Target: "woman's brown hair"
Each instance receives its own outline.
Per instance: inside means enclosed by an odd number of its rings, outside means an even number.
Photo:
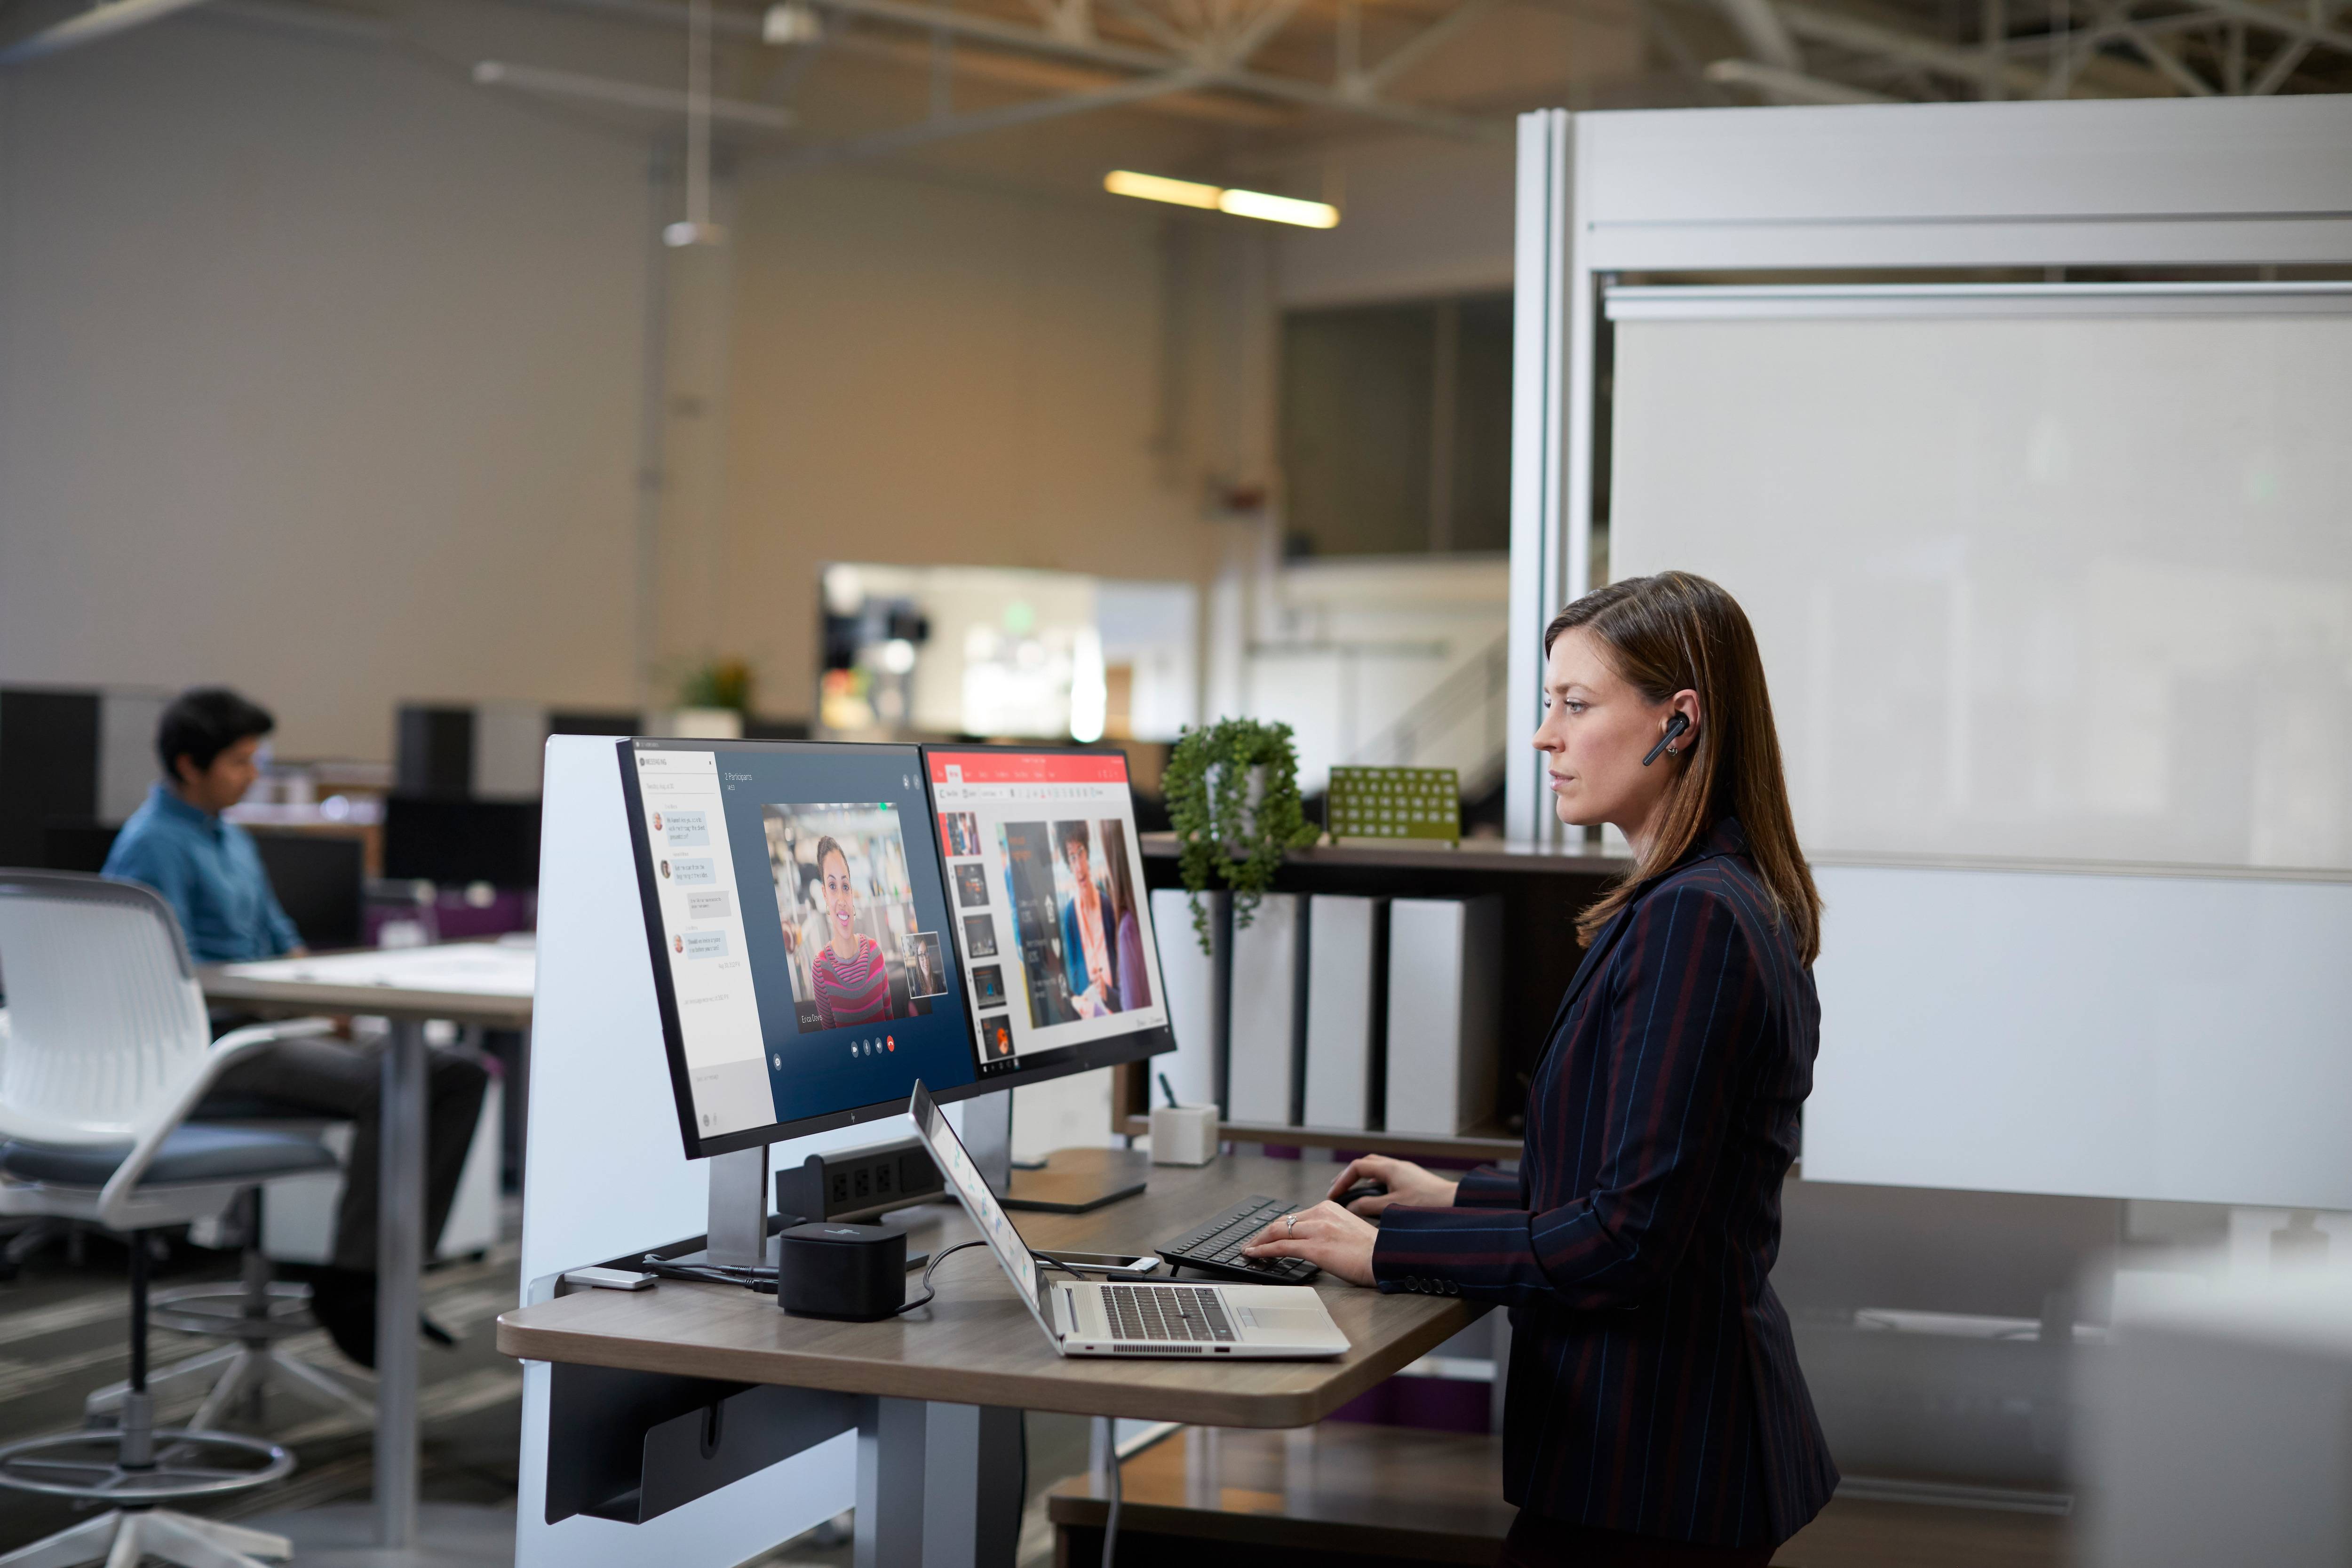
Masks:
[[[1578,931],[1585,944],[1631,900],[1639,883],[1671,868],[1725,815],[1738,818],[1776,914],[1795,937],[1806,965],[1818,955],[1822,900],[1797,841],[1765,676],[1751,626],[1736,600],[1715,583],[1689,573],[1671,572],[1617,582],[1572,602],[1549,623],[1543,637],[1546,657],[1562,633],[1581,627],[1595,639],[1618,674],[1652,705],[1664,704],[1680,689],[1697,693],[1701,721],[1696,739],[1681,743],[1677,774],[1668,787],[1657,832],[1634,872],[1580,917]]]

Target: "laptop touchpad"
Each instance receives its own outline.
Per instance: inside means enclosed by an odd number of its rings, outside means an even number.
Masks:
[[[1302,1309],[1273,1307],[1241,1308],[1240,1314],[1246,1326],[1276,1332],[1310,1333],[1319,1331],[1328,1321],[1326,1312],[1318,1308]]]

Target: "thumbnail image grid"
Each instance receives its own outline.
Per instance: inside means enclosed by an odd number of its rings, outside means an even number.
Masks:
[[[982,852],[982,839],[976,814],[967,812],[939,814],[942,845],[950,858],[979,856]]]
[[[1034,1029],[1148,1007],[1153,1003],[1139,899],[1139,879],[1123,819],[1113,818],[1004,823],[998,829],[1031,1027]]]
[[[775,804],[761,806],[770,864],[792,978],[796,1027],[802,1034],[929,1014],[931,997],[945,991],[945,964],[938,933],[919,931],[901,822],[896,808],[887,804]]]

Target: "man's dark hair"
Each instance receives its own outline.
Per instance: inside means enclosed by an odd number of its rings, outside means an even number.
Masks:
[[[156,749],[166,778],[176,783],[179,777],[175,763],[180,757],[187,757],[200,773],[209,769],[223,752],[247,738],[269,734],[276,725],[271,713],[227,688],[213,687],[185,690],[166,707],[157,728]]]
[[[1087,825],[1083,821],[1064,821],[1054,824],[1055,841],[1063,859],[1067,862],[1073,846],[1080,852],[1090,853],[1090,847]]]

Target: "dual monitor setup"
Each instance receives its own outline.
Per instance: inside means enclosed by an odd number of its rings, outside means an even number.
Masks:
[[[1056,1354],[1323,1357],[1344,1353],[1349,1342],[1311,1291],[1286,1290],[1317,1273],[1299,1259],[1242,1260],[1237,1250],[1285,1205],[1251,1198],[1159,1250],[1170,1260],[1234,1283],[1165,1284],[1079,1277],[1154,1271],[1153,1258],[1036,1253],[1003,1211],[1012,1206],[937,1105],[1173,1048],[1124,755],[1115,751],[630,738],[617,748],[680,1131],[688,1158],[711,1158],[711,1227],[701,1253],[644,1258],[645,1273],[572,1275],[580,1282],[635,1288],[662,1274],[773,1289],[787,1313],[872,1321],[929,1302],[904,1300],[905,1234],[816,1217],[782,1230],[772,1254],[766,1237],[766,1144],[866,1120],[911,1115],[926,1152],[980,1235],[999,1263]]]
[[[918,1080],[943,1102],[1140,1058],[1173,1048],[1124,754],[1115,750],[629,738],[618,747],[656,987],[687,1157],[717,1156],[905,1111]]]

